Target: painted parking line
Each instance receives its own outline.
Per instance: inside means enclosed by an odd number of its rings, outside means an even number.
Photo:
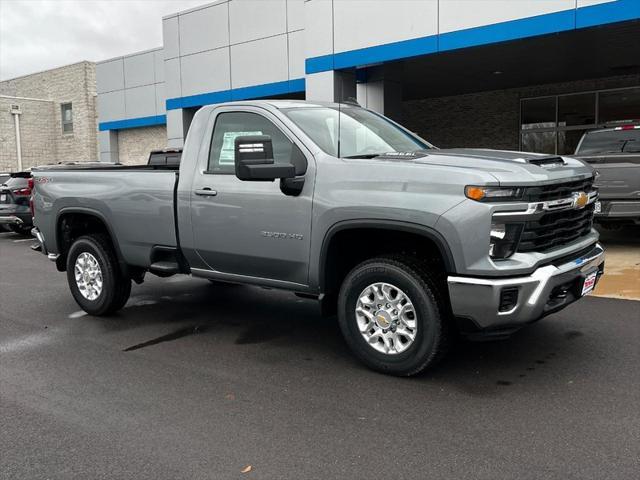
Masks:
[[[21,239],[13,240],[14,243],[18,243],[30,241],[31,242],[36,242],[37,240],[33,238],[29,238],[25,239]]]

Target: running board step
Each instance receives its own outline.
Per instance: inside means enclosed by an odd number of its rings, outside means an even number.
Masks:
[[[176,274],[180,273],[180,267],[177,262],[167,261],[159,261],[151,264],[149,270],[153,273],[157,273],[165,275],[169,275]]]

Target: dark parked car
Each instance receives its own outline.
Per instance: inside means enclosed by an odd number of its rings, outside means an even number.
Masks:
[[[9,177],[0,187],[0,224],[7,227],[14,232],[24,235],[29,235],[33,226],[32,215],[30,204],[32,188],[32,178],[30,172],[11,173]]]
[[[0,173],[0,187],[10,178],[10,174],[8,173]],[[9,230],[8,226],[3,224],[0,224],[0,232],[7,231]]]
[[[596,180],[596,185],[599,189],[600,197],[595,207],[595,220],[605,226],[615,226],[623,224],[640,224],[640,125],[627,125],[590,131],[584,134],[577,148],[574,156],[589,163],[598,171],[599,175]]]

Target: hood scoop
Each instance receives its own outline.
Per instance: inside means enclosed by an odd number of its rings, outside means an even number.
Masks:
[[[562,157],[556,156],[550,156],[546,157],[542,157],[528,158],[527,163],[535,165],[546,169],[550,169],[564,166],[567,164]]]

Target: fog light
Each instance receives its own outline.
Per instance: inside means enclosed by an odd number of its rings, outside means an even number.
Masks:
[[[518,297],[518,287],[508,287],[501,290],[500,297],[499,312],[507,312],[513,309],[517,305]]]
[[[521,224],[508,224],[492,223],[491,228],[490,235],[489,254],[491,258],[502,259],[509,257],[515,252],[522,231],[523,225]]]

